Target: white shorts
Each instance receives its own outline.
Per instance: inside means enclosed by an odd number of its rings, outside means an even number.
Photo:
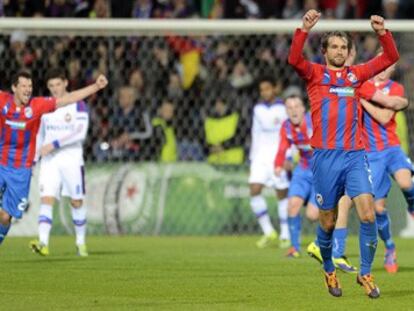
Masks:
[[[257,183],[258,184],[262,184],[269,187],[279,190],[287,189],[290,184],[287,173],[284,169],[279,177],[274,174],[274,168],[273,163],[267,164],[263,162],[257,161],[253,161],[250,166],[249,184]]]
[[[61,159],[55,158],[45,158],[41,160],[39,178],[40,197],[50,196],[60,200],[60,195],[76,200],[84,199],[85,193],[84,170],[83,161],[72,160],[62,163]]]

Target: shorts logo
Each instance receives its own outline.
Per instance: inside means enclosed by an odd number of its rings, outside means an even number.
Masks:
[[[317,194],[316,195],[316,199],[319,205],[322,205],[324,201],[323,198],[323,196],[319,193]]]
[[[33,111],[31,107],[27,107],[24,109],[24,113],[25,117],[29,119],[32,118],[33,115]]]

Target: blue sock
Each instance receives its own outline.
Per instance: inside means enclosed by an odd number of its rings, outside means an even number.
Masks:
[[[360,249],[360,260],[361,262],[360,275],[365,275],[370,273],[372,264],[375,254],[377,246],[377,229],[376,222],[370,223],[365,223],[361,222],[360,225],[359,239]]]
[[[317,231],[317,236],[318,242],[323,260],[323,262],[324,270],[328,273],[334,272],[335,268],[332,259],[332,239],[333,231],[329,232],[324,231],[319,225]]]
[[[0,224],[0,243],[1,245],[3,241],[7,235],[8,232],[10,228],[10,224],[8,225],[6,225]]]
[[[411,188],[407,190],[403,190],[402,192],[403,192],[405,199],[408,205],[408,209],[410,212],[414,212],[414,184],[412,184]]]
[[[290,236],[291,244],[298,251],[300,251],[300,242],[301,222],[301,217],[298,213],[298,215],[293,217],[288,216],[288,224]]]
[[[391,250],[395,249],[395,244],[392,238],[391,234],[390,223],[390,219],[388,214],[387,211],[385,211],[381,213],[376,213],[376,224],[377,222],[378,233],[380,237],[384,242],[387,250]]]
[[[339,228],[334,230],[333,235],[333,247],[332,256],[335,258],[339,258],[343,256],[345,252],[346,240],[348,231],[347,228]]]

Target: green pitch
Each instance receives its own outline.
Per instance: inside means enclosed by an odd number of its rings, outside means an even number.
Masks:
[[[400,271],[397,275],[387,275],[382,266],[383,246],[379,247],[373,271],[381,291],[381,298],[374,301],[367,298],[361,288],[355,284],[355,275],[348,275],[338,272],[343,288],[343,298],[330,297],[324,286],[319,264],[304,253],[300,259],[284,259],[284,251],[275,248],[259,250],[254,247],[255,237],[98,237],[89,237],[90,258],[76,258],[72,237],[52,237],[51,254],[47,259],[31,252],[28,247],[29,238],[8,238],[1,248],[0,263],[1,267],[0,310],[177,310],[286,310],[290,311],[305,310],[353,311],[358,310],[414,310],[414,261],[413,256],[414,240],[397,240]],[[351,237],[347,254],[356,265],[358,252],[356,238]]]

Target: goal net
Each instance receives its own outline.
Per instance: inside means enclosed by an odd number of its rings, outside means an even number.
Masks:
[[[70,89],[75,89],[93,81],[99,73],[105,73],[109,80],[108,88],[87,100],[90,111],[90,127],[84,150],[87,163],[87,200],[90,233],[95,234],[219,234],[260,233],[255,218],[249,207],[248,170],[252,108],[259,98],[257,83],[261,76],[272,76],[277,80],[278,96],[297,94],[307,98],[303,83],[286,61],[294,29],[301,25],[299,20],[226,21],[174,20],[162,21],[51,19],[28,19],[0,18],[0,68],[0,89],[10,90],[11,75],[20,69],[28,69],[34,76],[34,95],[48,95],[44,77],[48,69],[58,66],[67,70]],[[375,55],[378,43],[368,21],[337,21],[320,21],[307,41],[305,52],[307,58],[316,62],[322,62],[319,45],[321,32],[334,29],[350,31],[357,48],[357,62],[364,62]],[[232,141],[242,152],[238,158],[227,161],[213,161],[207,138],[207,118],[220,115],[222,109],[237,113],[240,130]],[[414,79],[414,53],[413,22],[391,21],[385,24],[393,31],[401,56],[394,78],[405,86],[407,97],[412,98]],[[13,227],[13,235],[36,235],[39,198],[36,173],[32,182],[31,205],[26,216]],[[398,233],[405,227],[410,228],[402,198],[398,190],[393,188],[390,198],[394,232]],[[55,232],[71,232],[70,212],[64,200],[55,211]],[[413,112],[410,107],[401,116],[401,132],[409,131],[403,140],[408,153],[412,153],[411,145]],[[272,189],[265,192],[271,218],[277,227],[277,203]],[[305,232],[312,233],[315,226],[305,221]],[[174,146],[165,151],[162,146],[172,141]],[[351,231],[356,228],[355,216],[351,221]],[[165,126],[173,130],[167,135]]]

